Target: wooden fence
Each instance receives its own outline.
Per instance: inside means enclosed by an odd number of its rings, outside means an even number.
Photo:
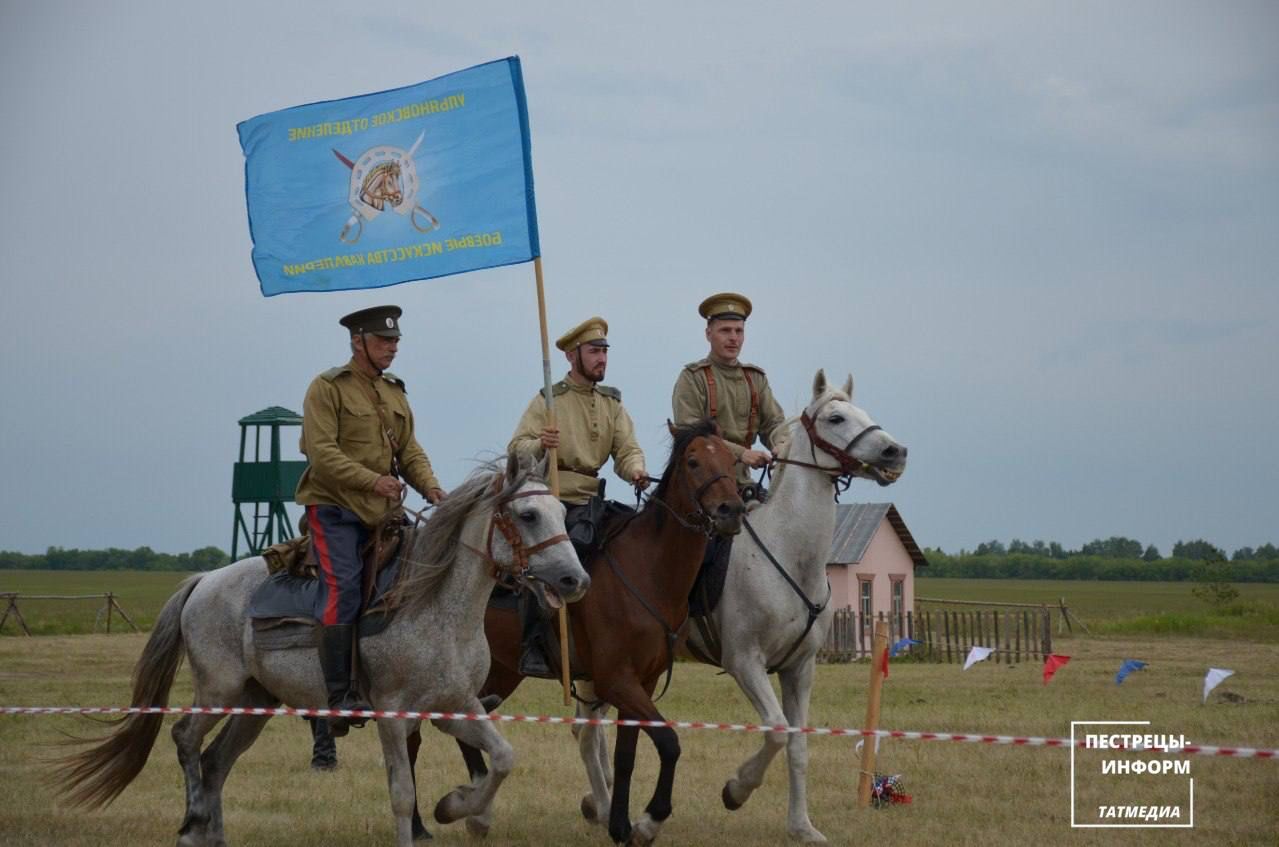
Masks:
[[[1041,607],[1036,609],[955,611],[929,610],[891,615],[881,613],[871,618],[852,608],[836,610],[826,644],[819,652],[817,660],[830,663],[847,662],[870,657],[872,651],[874,622],[878,620],[888,623],[890,646],[902,638],[912,638],[922,643],[910,647],[910,654],[939,662],[964,662],[972,646],[992,647],[991,660],[1000,663],[1044,660],[1052,651],[1051,610]]]
[[[100,600],[104,601],[97,613],[94,625],[95,633],[105,616],[106,633],[112,632],[112,615],[117,614],[136,632],[140,630],[120,605],[114,592],[85,595],[46,595],[24,594],[13,592],[0,592],[0,601],[8,601],[4,612],[0,619],[0,630],[11,616],[26,636],[32,636],[17,601],[54,600],[63,601],[86,600]]]

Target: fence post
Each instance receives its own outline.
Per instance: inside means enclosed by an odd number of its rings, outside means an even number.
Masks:
[[[876,622],[873,644],[873,652],[870,671],[871,677],[864,730],[878,730],[881,696],[883,680],[882,665],[887,646],[887,624],[882,618]],[[863,749],[858,791],[858,806],[863,809],[869,806],[871,797],[876,759],[877,736],[862,735]]]
[[[1045,661],[1052,652],[1051,613],[1051,611],[1045,607],[1042,614],[1043,636],[1043,646],[1042,656]]]
[[[8,599],[8,604],[3,617],[0,617],[0,629],[7,620],[11,612],[13,613],[24,634],[30,637],[31,633],[18,607],[17,600],[18,595],[15,593],[9,593],[2,595]]]

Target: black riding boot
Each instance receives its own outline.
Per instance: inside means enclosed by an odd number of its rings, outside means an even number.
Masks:
[[[371,710],[371,706],[360,698],[352,686],[351,674],[355,629],[353,625],[322,626],[319,653],[328,696],[329,709],[358,710]],[[367,718],[332,716],[327,719],[330,733],[334,737],[343,737],[348,733],[350,727],[363,728]]]
[[[520,596],[519,607],[522,629],[521,645],[522,649],[518,672],[525,677],[552,678],[552,674],[545,655],[540,633],[541,621],[537,600],[530,590]]]
[[[336,744],[325,719],[311,717],[306,719],[310,726],[313,738],[313,753],[310,766],[313,770],[322,771],[333,771],[337,766],[337,757]]]

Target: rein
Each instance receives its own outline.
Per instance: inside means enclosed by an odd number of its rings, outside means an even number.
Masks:
[[[729,478],[727,474],[720,473],[712,477],[694,490],[690,482],[686,481],[686,486],[691,501],[696,505],[697,509],[696,513],[689,513],[687,517],[699,522],[691,523],[679,515],[672,506],[654,494],[649,496],[648,500],[657,503],[667,510],[678,523],[686,529],[710,536],[714,533],[714,522],[701,500],[702,497],[710,487],[721,479]],[[661,480],[650,477],[645,477],[650,483],[660,483]],[[639,504],[639,493],[637,489],[637,508]]]
[[[780,660],[765,670],[771,675],[781,669],[806,638],[817,620],[829,603],[832,593],[829,581],[827,583],[828,595],[825,601],[819,605],[813,603],[798,584],[764,544],[747,519],[743,516],[743,523],[751,537],[770,562],[805,605],[808,615],[808,619],[804,630]]]
[[[611,570],[631,595],[635,597],[649,614],[662,627],[666,637],[667,659],[666,677],[662,690],[652,702],[656,702],[664,696],[672,679],[675,656],[675,647],[688,622],[687,616],[677,629],[673,629],[624,574],[617,564],[611,552],[606,545],[602,552]]]

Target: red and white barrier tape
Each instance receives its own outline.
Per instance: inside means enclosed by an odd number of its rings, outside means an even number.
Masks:
[[[360,711],[279,707],[0,707],[0,715],[55,715],[66,714],[118,716],[136,714],[181,715],[232,715],[326,717],[331,716],[423,720],[462,720],[570,725],[660,727],[765,733],[772,732],[840,737],[855,736],[927,741],[946,741],[1000,745],[1070,748],[1072,739],[998,735],[839,728],[775,726],[697,721],[659,721],[471,713],[372,710]],[[1129,748],[1136,752],[1161,752],[1242,758],[1279,759],[1279,749],[1187,744],[1179,750],[1157,748]],[[1084,748],[1086,739],[1080,738],[1074,740],[1074,747]]]

